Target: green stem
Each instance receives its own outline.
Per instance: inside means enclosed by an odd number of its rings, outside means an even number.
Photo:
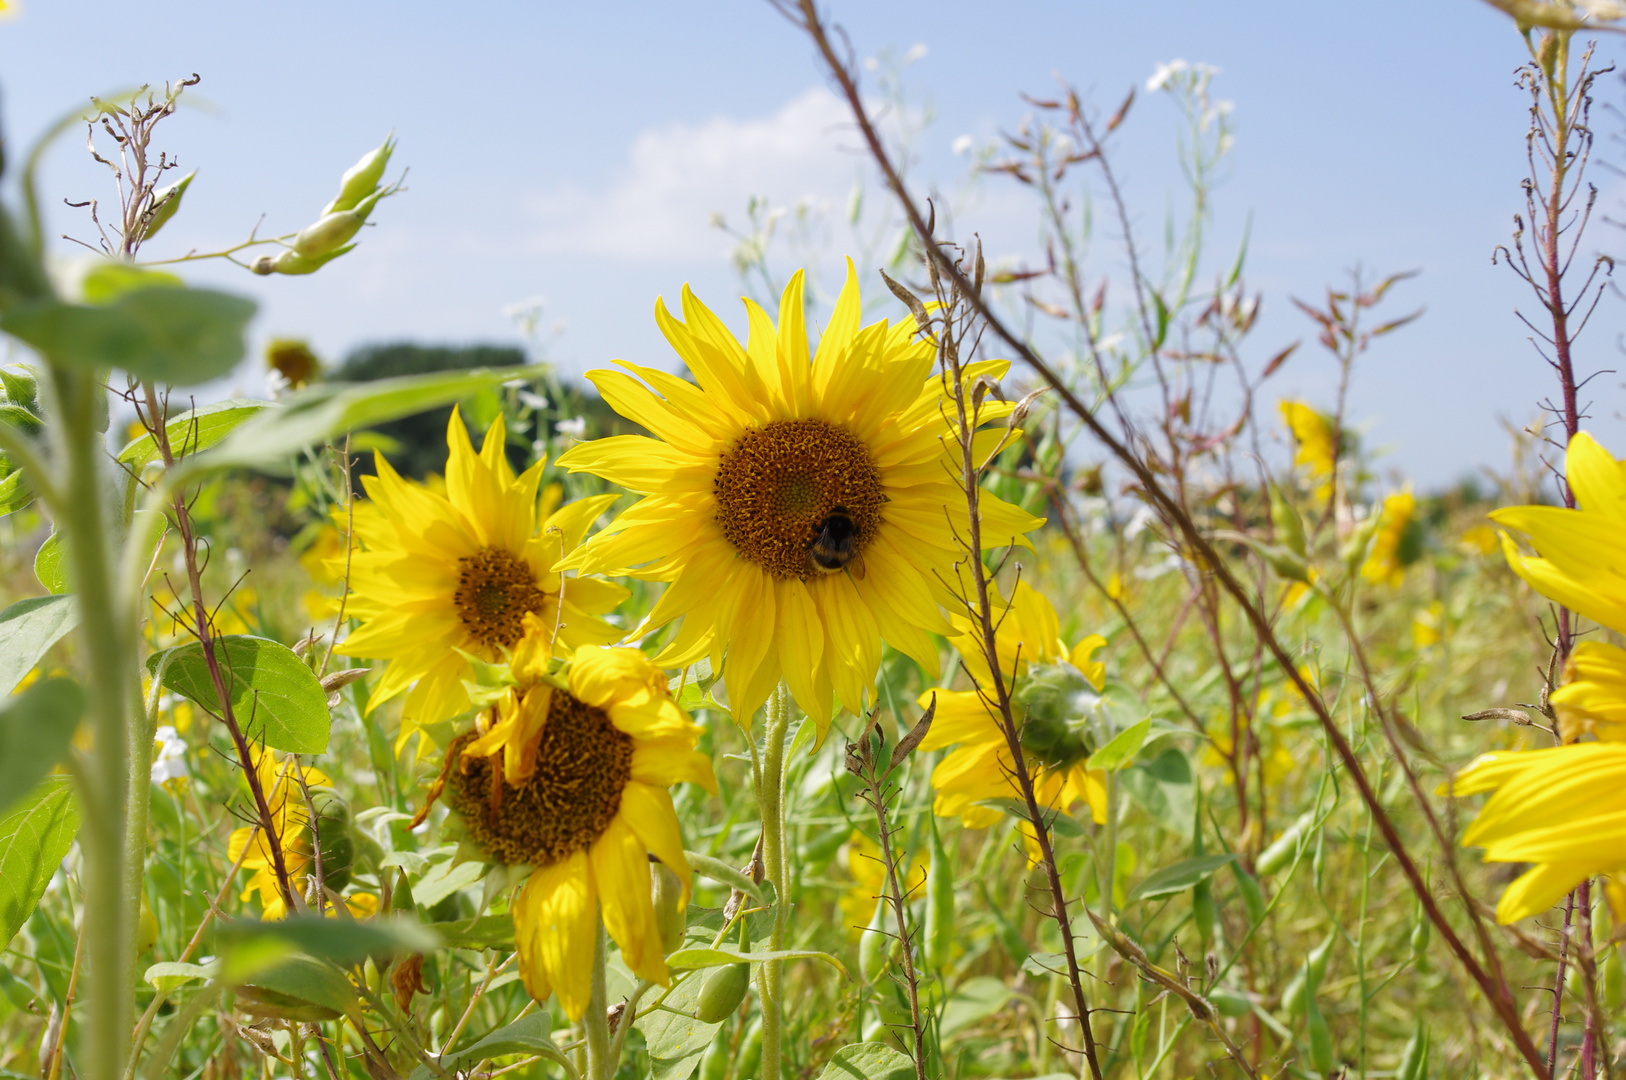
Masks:
[[[785,811],[783,792],[784,764],[790,709],[788,689],[782,681],[767,702],[763,762],[758,793],[765,875],[775,888],[774,919],[770,935],[769,950],[784,949],[788,925],[788,880],[784,833]],[[782,1070],[783,1042],[782,961],[769,961],[758,966],[758,987],[762,1013],[762,1043],[761,1080],[780,1080]]]
[[[147,775],[131,776],[132,770],[150,758],[151,746],[132,748],[132,735],[145,730],[145,715],[129,708],[137,678],[133,622],[115,590],[107,501],[101,478],[104,452],[96,422],[103,387],[92,372],[52,367],[66,496],[58,517],[70,556],[79,607],[88,713],[94,748],[84,774],[90,790],[81,790],[85,871],[90,1030],[99,1034],[88,1042],[85,1075],[91,1080],[115,1080],[124,1064],[133,1017],[134,939],[144,865]]]
[[[586,1041],[587,1063],[587,1080],[610,1080],[617,1068],[612,1056],[607,1014],[606,965],[607,937],[601,918],[597,922],[589,1000],[582,1021]],[[623,1022],[631,1023],[631,1016],[623,1016]]]

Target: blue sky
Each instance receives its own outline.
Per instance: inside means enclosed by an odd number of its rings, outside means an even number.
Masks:
[[[727,238],[707,226],[714,211],[739,220],[747,195],[841,207],[863,167],[807,44],[764,3],[330,3],[173,0],[156,10],[94,0],[30,0],[21,18],[0,25],[0,112],[12,147],[91,94],[199,71],[212,112],[191,111],[172,121],[163,142],[200,173],[180,216],[144,254],[156,257],[240,240],[262,213],[271,232],[301,228],[332,195],[340,172],[393,127],[411,191],[383,205],[357,251],[313,277],[258,279],[228,266],[198,266],[194,279],[227,284],[261,301],[255,336],[304,335],[329,359],[369,340],[517,341],[506,306],[544,296],[544,324],[565,323],[549,352],[564,369],[577,372],[615,358],[674,363],[650,316],[654,300],[688,282],[733,324],[741,322]],[[949,149],[960,135],[986,140],[1022,122],[1020,91],[1047,92],[1057,71],[1109,109],[1160,62],[1179,57],[1220,66],[1214,94],[1235,102],[1236,146],[1216,202],[1216,264],[1227,260],[1252,214],[1249,282],[1264,295],[1264,314],[1251,346],[1261,358],[1310,331],[1287,298],[1316,298],[1350,266],[1422,272],[1396,292],[1394,311],[1427,306],[1422,320],[1379,345],[1356,376],[1351,409],[1394,465],[1429,486],[1508,459],[1499,415],[1524,423],[1553,383],[1512,312],[1531,301],[1490,257],[1519,207],[1526,103],[1512,82],[1524,45],[1503,16],[1476,0],[1345,4],[1170,2],[1157,5],[1089,3],[833,3],[861,56],[924,44],[928,52],[903,73],[910,101],[933,108],[916,175],[951,191],[962,184],[965,162]],[[1118,147],[1137,226],[1155,240],[1178,189],[1170,103],[1143,94]],[[988,182],[970,214],[992,255],[1033,249],[1034,220],[1004,187]],[[52,151],[43,188],[55,198],[109,195],[73,137]],[[1334,370],[1307,342],[1276,383],[1279,392],[1330,404]],[[1578,356],[1584,370],[1616,367],[1623,302],[1608,297]],[[1594,382],[1596,430],[1617,452],[1626,452],[1616,375]],[[1620,161],[1620,116],[1597,109],[1601,156]],[[49,231],[86,236],[88,221],[55,202]],[[1600,168],[1601,208],[1626,220],[1619,183]],[[1626,248],[1619,229],[1597,223],[1587,253]],[[1599,82],[1599,104],[1626,100],[1619,77]],[[235,382],[252,391],[259,376],[245,371]]]

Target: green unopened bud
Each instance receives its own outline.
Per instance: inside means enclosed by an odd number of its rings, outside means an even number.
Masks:
[[[310,790],[311,803],[315,811],[317,840],[319,845],[322,882],[325,888],[340,891],[349,883],[354,859],[354,841],[351,830],[351,813],[345,801],[331,788],[317,787]]]
[[[184,194],[195,176],[196,170],[154,195],[153,208],[143,239],[151,239],[179,210]]]
[[[739,1008],[749,987],[749,964],[742,963],[722,966],[712,970],[702,985],[695,1015],[702,1023],[713,1024],[723,1022]]]
[[[1093,751],[1092,742],[1080,731],[1080,723],[1098,704],[1099,696],[1081,672],[1070,664],[1031,665],[1013,698],[1025,713],[1022,729],[1022,745],[1049,765],[1061,767],[1086,757]]]
[[[1307,584],[1310,582],[1308,562],[1301,556],[1282,546],[1262,543],[1255,547],[1275,573],[1285,579]]]
[[[136,939],[136,951],[138,955],[151,950],[156,944],[159,931],[158,923],[144,895],[140,901],[138,928]]]
[[[686,911],[683,902],[683,883],[677,874],[665,864],[651,857],[652,901],[663,950],[667,953],[673,952],[682,946],[686,927]]]
[[[342,175],[340,194],[324,208],[324,215],[354,208],[364,199],[375,191],[387,166],[395,145],[392,132],[381,145],[365,155]]]
[[[313,258],[302,255],[293,248],[287,249],[274,258],[267,256],[256,261],[252,268],[255,273],[262,274],[278,273],[292,276],[310,274],[329,262],[353,250],[355,244],[344,246],[325,255]]]
[[[1411,961],[1420,968],[1426,965],[1427,952],[1431,935],[1431,923],[1425,914],[1419,911],[1416,922],[1410,936]]]
[[[1284,496],[1278,485],[1272,482],[1269,486],[1271,516],[1278,542],[1288,550],[1302,559],[1307,555],[1306,537],[1301,519],[1296,509]]]
[[[1352,572],[1365,560],[1380,520],[1380,514],[1375,510],[1357,524],[1339,551],[1339,558],[1348,571]]]
[[[293,251],[309,259],[315,259],[332,253],[350,241],[362,227],[384,193],[381,189],[373,192],[352,208],[326,214],[316,222],[300,232],[294,240]]]
[[[393,885],[390,907],[393,915],[414,915],[417,910],[408,879],[405,871],[398,868],[396,880]]]

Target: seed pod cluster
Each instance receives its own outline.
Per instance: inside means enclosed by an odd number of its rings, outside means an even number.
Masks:
[[[353,240],[381,199],[397,191],[397,186],[382,186],[381,182],[395,145],[392,133],[381,145],[365,155],[342,176],[340,193],[327,204],[319,218],[298,233],[290,246],[276,256],[261,256],[250,267],[255,274],[305,275],[354,249]]]

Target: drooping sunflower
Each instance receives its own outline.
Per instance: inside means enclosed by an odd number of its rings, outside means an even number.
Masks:
[[[1566,450],[1565,476],[1579,508],[1520,506],[1499,508],[1489,515],[1498,525],[1523,535],[1539,552],[1539,558],[1522,554],[1510,538],[1503,537],[1504,552],[1512,569],[1539,593],[1615,631],[1626,633],[1626,549],[1620,540],[1626,533],[1626,462],[1615,460],[1588,432],[1578,432]]]
[[[388,660],[388,667],[368,701],[368,711],[406,691],[397,752],[414,731],[470,710],[470,700],[462,682],[471,670],[465,653],[495,664],[519,641],[526,613],[536,614],[566,648],[617,641],[625,631],[601,619],[629,595],[622,586],[585,576],[567,577],[559,564],[616,496],[581,499],[553,512],[538,531],[538,484],[544,463],[540,461],[516,477],[505,456],[505,429],[501,415],[490,424],[477,455],[455,407],[446,434],[450,451],[443,492],[399,476],[380,453],[375,455],[377,475],[362,478],[370,502],[357,506],[354,527],[360,547],[352,556],[347,611],[363,622],[336,650],[344,655]]]
[[[618,361],[627,372],[600,370],[588,374],[608,403],[658,437],[616,436],[572,447],[559,462],[645,495],[563,565],[670,582],[646,623],[649,629],[684,620],[658,661],[675,668],[708,656],[722,675],[735,718],[745,724],[782,678],[823,736],[832,714],[832,696],[854,711],[872,696],[883,640],[935,673],[939,655],[930,635],[950,630],[942,615],[966,513],[955,460],[949,388],[932,373],[935,352],[910,319],[861,327],[858,278],[849,259],[847,281],[812,358],[805,337],[802,273],[795,274],[781,298],[778,327],[760,307],[746,299],[750,336],[743,348],[718,318],[684,288],[680,322],[658,301],[656,321],[697,381]],[[989,547],[1019,542],[1043,521],[986,493],[981,497],[982,541]],[[972,364],[966,378],[1003,375],[1005,362]],[[1010,405],[988,401],[980,416],[985,422],[1009,415]],[[1000,428],[978,435],[985,454],[1008,432]]]
[[[1104,772],[1086,768],[1091,744],[1074,726],[1080,693],[1103,689],[1106,667],[1091,657],[1106,641],[1099,635],[1090,635],[1069,648],[1061,637],[1057,612],[1044,596],[1020,580],[1014,589],[1009,609],[993,594],[989,599],[1000,618],[995,640],[1003,680],[1021,722],[1023,749],[1042,804],[1065,811],[1081,800],[1089,805],[1095,822],[1105,823],[1107,806]],[[1022,797],[1012,771],[1012,757],[992,704],[993,680],[977,632],[968,616],[953,617],[956,634],[950,638],[979,689],[967,691],[927,691],[918,702],[924,708],[936,694],[935,720],[919,748],[926,751],[954,747],[934,768],[930,783],[937,792],[933,809],[940,817],[958,816],[965,827],[982,828],[998,822],[1002,812],[984,803],[992,799]]]
[[[302,874],[311,861],[308,831],[309,816],[295,764],[286,758],[278,760],[272,751],[256,747],[252,751],[256,776],[271,813],[271,823],[283,855],[284,866],[292,880]],[[234,831],[228,841],[228,858],[234,862],[242,855],[241,868],[252,873],[239,899],[247,900],[257,892],[261,901],[263,920],[282,919],[287,913],[285,901],[278,886],[271,845],[264,831],[245,826]],[[305,785],[311,787],[327,785],[330,779],[315,767],[299,768],[303,774]],[[248,844],[252,832],[253,845]]]
[[[672,869],[683,883],[686,902],[690,871],[668,787],[690,781],[716,794],[710,758],[695,749],[700,731],[668,695],[666,675],[638,649],[585,646],[573,651],[564,687],[539,678],[547,667],[546,630],[533,615],[526,620],[532,632],[515,650],[515,687],[478,718],[476,729],[455,739],[447,751],[444,796],[471,841],[495,863],[534,868],[511,906],[522,975],[529,993],[540,1002],[553,992],[571,1019],[579,1020],[588,1003],[597,925],[600,918],[629,968],[641,978],[666,985],[669,980],[652,899],[650,855]]]
[[[1485,861],[1535,863],[1506,890],[1497,907],[1497,919],[1505,924],[1546,911],[1585,879],[1626,870],[1626,743],[1594,742],[1529,751],[1486,753],[1457,776],[1451,792],[1463,796],[1495,791],[1463,837],[1463,845],[1483,847]]]

